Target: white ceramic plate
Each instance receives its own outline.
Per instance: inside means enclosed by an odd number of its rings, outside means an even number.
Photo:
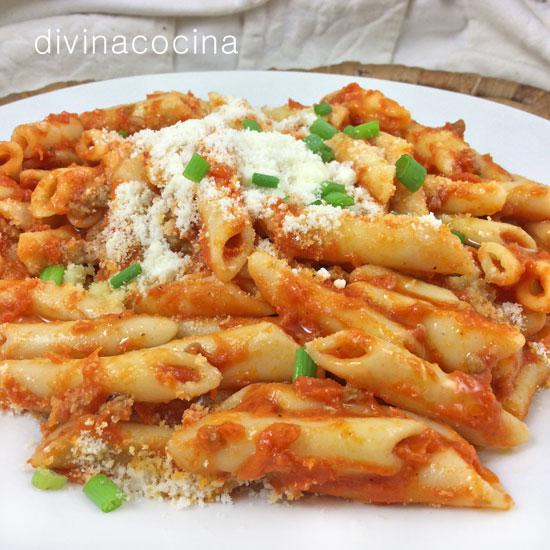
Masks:
[[[517,504],[510,512],[431,508],[412,506],[368,506],[329,498],[311,498],[292,504],[271,505],[257,500],[241,500],[232,505],[215,504],[189,510],[174,510],[169,504],[146,501],[131,503],[110,514],[102,514],[84,497],[79,486],[55,493],[40,492],[30,485],[31,471],[25,464],[39,438],[37,423],[31,418],[0,415],[1,452],[0,457],[0,549],[118,549],[211,548],[215,546],[257,550],[307,548],[405,548],[409,550],[439,548],[447,550],[488,548],[533,550],[547,547],[550,536],[549,502],[550,498],[550,393],[541,393],[535,399],[528,418],[532,440],[519,450],[503,454],[482,452],[483,463],[496,472]],[[139,76],[84,85],[29,98],[0,108],[0,139],[7,139],[16,124],[39,119],[51,112],[84,110],[138,100],[149,92],[157,90],[191,90],[202,97],[210,90],[247,97],[254,105],[281,104],[289,97],[305,103],[312,103],[327,93],[353,81],[359,81],[363,86],[378,88],[410,109],[415,119],[431,126],[462,118],[467,122],[467,140],[479,151],[492,153],[496,161],[510,170],[540,181],[549,180],[550,122],[504,105],[440,90],[391,82],[331,75],[273,72],[214,72]]]

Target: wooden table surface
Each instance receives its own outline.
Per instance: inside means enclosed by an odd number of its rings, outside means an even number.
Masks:
[[[550,92],[539,88],[511,81],[468,73],[462,73],[443,71],[437,71],[399,65],[378,65],[347,62],[336,65],[312,69],[307,72],[316,72],[362,76],[429,86],[475,96],[506,104],[519,109],[527,111],[550,120]],[[73,81],[56,83],[37,90],[10,95],[0,99],[0,105],[37,94],[83,83]]]

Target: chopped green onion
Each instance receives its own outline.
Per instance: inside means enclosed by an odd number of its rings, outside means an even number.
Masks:
[[[191,158],[184,170],[183,175],[188,179],[197,183],[201,181],[202,179],[207,173],[210,167],[209,163],[200,155],[196,153],[194,153]]]
[[[394,210],[391,210],[389,213],[393,215],[400,215],[400,213]]]
[[[328,204],[334,206],[338,206],[343,208],[354,205],[354,199],[350,196],[345,193],[334,191],[323,196],[324,201]]]
[[[409,191],[414,192],[418,191],[423,184],[425,180],[427,172],[425,168],[409,155],[404,154],[400,157],[395,164],[396,168],[396,177]]]
[[[51,265],[43,268],[40,274],[40,279],[46,282],[51,281],[58,285],[62,285],[65,270],[65,266],[61,264],[57,264],[55,265]]]
[[[110,284],[112,288],[118,288],[135,278],[142,273],[142,269],[140,263],[134,263],[129,266],[117,274],[110,278]]]
[[[124,492],[109,478],[102,474],[97,474],[90,478],[82,488],[87,497],[103,512],[110,512],[121,506],[127,498]]]
[[[376,137],[380,134],[380,128],[379,121],[374,120],[354,127],[354,137],[358,139],[368,139]]]
[[[351,125],[349,125],[344,128],[343,132],[347,135],[351,137],[355,138],[355,127]]]
[[[329,194],[335,192],[346,193],[345,185],[330,181],[325,181],[321,183],[321,197],[325,198],[324,197]]]
[[[314,112],[319,116],[326,116],[332,113],[332,109],[331,105],[326,102],[322,102],[322,103],[314,105]]]
[[[329,162],[334,160],[334,154],[331,148],[325,144],[321,138],[315,134],[311,134],[306,137],[303,140],[307,147],[314,153],[318,154],[325,163]]]
[[[242,124],[243,128],[252,131],[262,132],[260,126],[257,121],[256,121],[252,119],[243,119]]]
[[[67,477],[49,469],[40,467],[35,470],[31,482],[37,488],[41,490],[58,490],[63,488],[66,484],[68,479]]]
[[[317,135],[324,140],[329,139],[335,135],[338,131],[335,127],[323,119],[319,117],[309,128],[310,132]]]
[[[257,173],[257,172],[252,175],[252,183],[260,187],[271,188],[277,188],[279,183],[279,178],[275,176],[265,174]]]
[[[453,234],[460,239],[461,243],[464,244],[466,240],[466,236],[462,233],[456,230],[451,230],[452,235]]]
[[[117,132],[121,137],[125,138],[129,136],[129,132],[126,130],[117,130]]]
[[[321,205],[322,203],[321,199],[318,199],[316,200],[309,204],[311,205]]]
[[[317,372],[317,367],[316,365],[307,352],[304,347],[299,347],[301,348],[296,349],[295,355],[295,359],[292,382],[294,382],[296,378],[301,376],[308,377],[315,377]]]

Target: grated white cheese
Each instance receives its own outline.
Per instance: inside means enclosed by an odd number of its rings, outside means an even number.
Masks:
[[[550,350],[541,342],[529,342],[529,346],[535,353],[539,358],[541,358],[547,367],[550,367]]]
[[[312,108],[304,108],[279,121],[274,122],[272,127],[275,132],[297,132],[304,133],[308,132],[310,126],[314,123],[317,118],[317,116]]]
[[[430,213],[425,215],[419,216],[416,218],[422,223],[428,225],[432,227],[437,228],[441,227],[442,223],[442,221],[436,217],[435,216],[432,211]]]
[[[95,273],[94,267],[90,265],[84,265],[69,263],[66,267],[63,277],[63,284],[79,287],[83,287],[85,283],[88,276],[93,277]]]
[[[309,241],[312,243],[321,243],[323,238],[323,234],[329,231],[337,229],[341,224],[341,217],[343,210],[339,207],[334,207],[330,205],[316,205],[307,207],[298,215],[286,215],[282,224],[282,231],[290,236],[294,239],[304,242]]]
[[[341,290],[345,288],[347,283],[346,280],[342,279],[335,279],[333,283],[336,288]]]
[[[508,302],[504,302],[500,305],[500,309],[502,313],[511,324],[515,326],[520,330],[524,330],[526,326],[526,320],[523,314],[523,307],[518,303]]]
[[[320,277],[321,279],[326,280],[330,279],[331,276],[329,271],[325,268],[321,268],[315,272],[316,276]]]

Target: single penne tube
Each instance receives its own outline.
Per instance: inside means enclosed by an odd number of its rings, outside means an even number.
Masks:
[[[510,390],[502,400],[502,405],[505,410],[522,420],[527,416],[533,396],[539,388],[543,387],[548,380],[550,371],[548,367],[547,361],[539,357],[532,353],[528,353],[517,373],[511,385]]]
[[[279,493],[296,499],[303,492],[332,495],[372,503],[424,503],[457,506],[479,506],[507,509],[512,502],[493,475],[481,468],[474,449],[455,435],[446,436],[420,419],[388,414],[384,408],[370,408],[354,403],[351,394],[345,402],[346,390],[331,380],[316,381],[317,403],[307,394],[307,386],[271,384],[245,388],[243,397],[235,408],[209,414],[176,430],[168,443],[167,450],[181,470],[209,477],[229,477],[239,483],[265,479]],[[275,395],[292,394],[287,399],[304,403],[296,412],[281,406]],[[411,457],[420,458],[412,449],[421,449],[422,459],[413,461]]]
[[[511,251],[506,246],[493,242],[483,242],[477,252],[477,256],[479,261],[486,281],[497,286],[511,286],[518,282],[524,272],[524,268],[521,263]]]
[[[403,137],[413,145],[415,156],[421,164],[425,166],[430,173],[439,174],[448,178],[459,179],[465,175],[476,173],[476,153],[464,140],[463,134],[465,129],[463,121],[459,121],[437,128],[424,126],[415,122],[409,124],[404,133]]]
[[[51,171],[40,169],[33,169],[29,168],[21,171],[19,175],[19,183],[22,188],[31,190],[35,188],[40,180],[46,176]]]
[[[421,188],[414,193],[410,191],[397,180],[395,193],[392,197],[389,204],[389,210],[398,214],[420,216],[429,215],[429,211],[427,205],[426,196],[424,190]]]
[[[378,120],[382,131],[394,134],[400,134],[408,128],[411,122],[411,116],[408,110],[395,101],[387,97],[378,90],[365,90],[356,83],[352,83],[326,96],[323,100],[333,105],[340,105],[346,107],[349,113],[349,124],[356,125],[373,120]]]
[[[17,179],[22,169],[23,159],[23,151],[20,145],[13,141],[0,141],[0,174],[2,174]]]
[[[170,343],[171,349],[182,349],[190,353],[199,353],[207,358],[208,362],[218,368],[223,376],[220,388],[237,389],[254,382],[269,382],[290,381],[292,377],[296,350],[298,346],[291,337],[275,324],[268,322],[262,322],[225,330],[221,330],[214,334],[199,336],[192,336]]]
[[[79,138],[83,130],[83,126],[79,119],[78,115],[65,112],[58,115],[49,115],[47,118],[40,122],[19,125],[14,130],[12,136],[12,141],[16,142],[21,148],[25,159],[37,159],[44,160],[44,157],[49,155],[51,150],[58,150],[71,149]]]
[[[277,245],[287,256],[357,266],[370,263],[400,270],[434,274],[471,274],[475,272],[475,265],[468,251],[448,228],[431,217],[424,217],[393,215],[378,216],[371,218],[344,213],[337,225],[313,229],[305,234],[300,228],[301,218],[296,216],[297,228],[293,231],[287,231],[289,215],[285,217],[285,222],[280,224],[274,219],[267,222],[267,228]]]
[[[504,411],[494,395],[490,384],[481,382],[472,375],[457,372],[446,375],[436,364],[429,363],[390,343],[358,331],[342,331],[321,339],[316,339],[306,344],[306,350],[317,365],[343,379],[354,386],[372,392],[386,402],[447,423],[474,444],[488,447],[503,448],[513,447],[524,443],[528,437],[527,427]]]
[[[455,180],[440,176],[427,175],[423,186],[428,206],[430,210],[437,213],[454,214],[470,214],[476,216],[492,215],[502,210],[506,200],[507,194],[499,182],[483,181],[478,182]]]
[[[211,317],[227,315],[249,317],[261,317],[273,314],[273,310],[269,304],[263,300],[261,296],[247,293],[233,282],[223,282],[213,276],[199,274],[186,276],[180,280],[150,288],[144,296],[136,301],[134,308],[136,312],[173,317],[180,319],[203,317]]]
[[[5,309],[4,321],[15,321],[27,317],[38,317],[51,320],[69,321],[83,319],[91,319],[110,314],[121,314],[124,310],[124,305],[119,292],[110,292],[108,285],[97,284],[92,291],[66,285],[59,286],[54,283],[41,281],[37,279],[30,279],[21,281],[12,281],[0,280],[0,303]],[[99,293],[94,290],[102,288]]]
[[[524,248],[535,250],[537,249],[537,245],[534,239],[525,231],[522,228],[512,224],[477,218],[469,216],[458,216],[442,215],[441,218],[451,229],[463,234],[467,238],[478,243],[489,242],[497,243],[505,246],[511,244],[517,244]]]
[[[68,358],[81,358],[89,355],[96,350],[103,356],[116,355],[126,351],[157,346],[165,343],[176,337],[178,326],[176,322],[166,318],[144,315],[130,315],[123,314],[107,316],[92,320],[70,321],[61,321],[45,323],[6,323],[0,326],[0,359],[25,359],[41,357],[48,353],[58,354]]]
[[[512,217],[519,220],[533,222],[550,220],[550,187],[524,178],[517,177],[513,180],[500,182],[500,186],[507,191],[506,201],[502,211],[502,215]]]
[[[85,251],[85,241],[71,225],[65,225],[59,228],[36,231],[21,232],[17,245],[17,256],[31,274],[39,275],[43,268],[49,265],[74,263],[79,264],[87,263],[87,255]]]
[[[516,300],[525,307],[535,312],[550,313],[550,263],[548,260],[539,259],[527,262],[526,269],[522,277],[515,287]]]
[[[398,292],[414,298],[418,298],[429,302],[436,305],[459,305],[461,302],[457,296],[450,290],[403,274],[390,269],[374,265],[368,264],[357,268],[352,272],[349,278],[349,282],[365,281],[377,286]]]
[[[396,319],[412,330],[417,327],[422,327],[425,352],[423,356],[437,363],[447,372],[458,370],[471,373],[482,372],[496,364],[499,360],[520,350],[526,341],[519,330],[507,324],[497,323],[482,316],[467,304],[462,302],[456,306],[435,305],[420,299],[415,298],[362,281],[350,284],[346,289],[347,294],[364,300],[371,306],[392,319]]]
[[[137,401],[153,403],[164,403],[176,399],[188,400],[204,394],[217,387],[221,380],[221,373],[202,356],[172,349],[165,345],[156,347],[132,351],[109,357],[99,357],[96,353],[84,359],[58,360],[34,358],[36,359],[6,360],[0,362],[0,392],[8,403],[33,410],[32,403],[35,402],[37,410],[48,410],[51,397],[62,399],[65,393],[82,385],[84,381],[84,372],[92,368],[94,375],[94,382],[105,395],[116,394],[128,395]]]
[[[341,132],[336,134],[325,143],[333,150],[336,159],[340,162],[351,162],[354,170],[357,175],[357,182],[369,192],[372,197],[382,205],[386,205],[395,192],[394,178],[395,174],[395,165],[386,161],[383,150],[362,140],[357,140]]]
[[[250,218],[243,204],[230,198],[228,189],[214,182],[209,182],[199,195],[198,202],[198,207],[203,226],[203,231],[201,241],[201,247],[205,260],[218,279],[224,282],[229,281],[235,277],[245,264],[249,255],[253,251],[255,234]]]
[[[30,458],[29,463],[35,468],[39,467],[64,470],[78,469],[82,467],[82,463],[91,452],[84,447],[87,442],[96,442],[94,453],[106,453],[111,460],[115,459],[117,464],[128,462],[134,456],[143,451],[160,455],[164,455],[167,442],[174,431],[169,427],[164,425],[146,425],[133,422],[119,422],[115,424],[111,424],[105,429],[97,431],[92,419],[88,426],[79,419],[70,421],[56,429],[43,440]],[[102,459],[96,455],[96,459]]]
[[[527,232],[534,240],[539,246],[546,250],[550,250],[550,221],[540,221],[536,222],[530,222],[526,223],[524,227]]]
[[[279,324],[298,339],[310,339],[311,335],[328,334],[347,328],[357,328],[420,353],[422,348],[411,332],[401,325],[388,319],[368,306],[363,300],[348,296],[319,284],[310,273],[303,271],[296,273],[284,262],[262,252],[255,252],[249,257],[248,266],[250,273],[265,299],[276,309],[280,316]]]
[[[522,332],[527,338],[536,334],[546,325],[547,315],[546,313],[533,311],[523,308],[523,316],[525,321],[522,330]]]

